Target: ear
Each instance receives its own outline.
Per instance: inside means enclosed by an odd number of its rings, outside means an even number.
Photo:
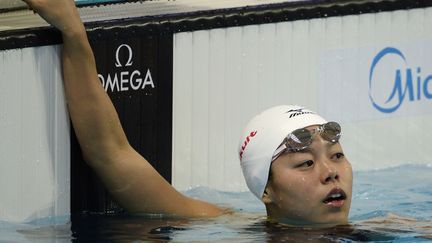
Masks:
[[[269,204],[273,202],[272,197],[272,192],[271,187],[270,189],[268,185],[267,185],[263,194],[262,199],[263,203],[265,204]]]

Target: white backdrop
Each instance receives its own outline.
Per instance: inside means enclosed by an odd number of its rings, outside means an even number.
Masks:
[[[378,103],[390,97],[397,69],[402,72],[401,86],[403,91],[407,85],[406,68],[413,68],[413,93],[417,92],[416,69],[421,66],[421,87],[432,94],[432,82],[427,81],[428,74],[432,74],[432,47],[427,44],[432,42],[432,8],[427,8],[321,19],[317,19],[180,33],[174,36],[174,88],[173,185],[182,190],[196,186],[208,186],[223,190],[246,190],[238,160],[237,147],[241,130],[251,117],[263,109],[278,104],[300,104],[317,111],[327,119],[341,121],[343,128],[342,145],[355,170],[370,170],[410,163],[430,164],[429,148],[432,141],[432,133],[427,132],[432,120],[432,101],[423,94],[421,100],[410,101],[407,92],[399,109],[391,113],[385,114],[374,108],[369,92]],[[404,54],[406,63],[396,54],[385,55],[376,66],[375,72],[370,77],[370,72],[373,61],[380,51],[390,45]],[[396,102],[397,95],[387,104],[380,104],[385,107]]]
[[[59,64],[59,55],[60,49],[56,46],[43,47],[4,51],[0,51],[0,194],[0,220],[20,222],[55,216],[64,216],[70,214],[70,148],[69,120],[65,104]]]

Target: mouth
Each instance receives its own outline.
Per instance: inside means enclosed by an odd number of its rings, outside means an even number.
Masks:
[[[338,188],[334,188],[329,192],[323,201],[324,204],[334,207],[342,207],[344,204],[346,197],[347,197],[345,192],[342,189]]]

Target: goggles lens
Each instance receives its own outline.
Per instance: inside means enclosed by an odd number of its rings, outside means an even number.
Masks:
[[[297,152],[306,149],[312,142],[314,136],[318,133],[320,133],[321,137],[327,141],[334,143],[338,142],[340,138],[341,134],[341,126],[336,122],[328,122],[328,123],[321,125],[317,128],[312,130],[309,130],[305,128],[298,129],[294,131],[287,136],[279,147],[275,152],[273,156],[273,162],[280,155],[284,152]]]
[[[341,134],[341,127],[338,123],[334,122],[329,122],[323,125],[323,131],[321,132],[321,136],[326,140],[330,142],[335,143],[339,141]]]

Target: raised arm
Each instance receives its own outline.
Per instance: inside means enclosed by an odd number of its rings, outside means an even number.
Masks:
[[[23,0],[36,12],[40,14],[46,21],[61,31],[63,39],[63,51],[62,55],[63,75],[67,102],[74,129],[81,147],[86,162],[96,171],[108,190],[124,208],[133,213],[160,213],[186,217],[210,217],[222,214],[222,210],[214,205],[187,197],[178,192],[139,154],[130,146],[122,128],[116,111],[98,79],[94,56],[87,38],[86,32],[78,13],[73,0]]]

